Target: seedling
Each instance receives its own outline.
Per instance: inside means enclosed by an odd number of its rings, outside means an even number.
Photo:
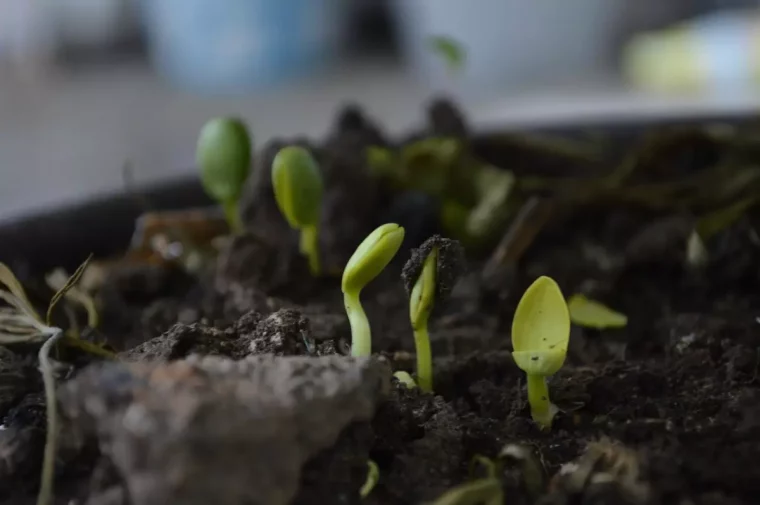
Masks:
[[[526,373],[527,377],[528,400],[533,420],[543,429],[550,429],[553,417],[558,410],[550,401],[546,378],[557,372],[564,363],[569,341],[570,319],[567,305],[559,287],[553,279],[542,275],[526,291],[519,303],[514,316],[512,330],[513,358],[518,367]]]
[[[321,273],[319,256],[318,227],[320,219],[323,188],[323,182],[317,163],[307,150],[298,146],[289,146],[280,150],[274,159],[272,166],[272,181],[275,197],[280,210],[292,228],[299,230],[301,234],[300,247],[301,253],[307,257],[312,274],[316,276]]]
[[[435,304],[443,302],[448,296],[464,268],[464,251],[459,242],[444,238],[437,235],[428,239],[417,249],[412,252],[412,256],[403,268],[402,277],[407,291],[410,295],[410,318],[414,334],[417,362],[417,383],[424,392],[431,392],[433,388],[432,356],[428,328],[428,321]]]
[[[241,233],[243,228],[239,210],[239,200],[246,180],[250,171],[252,150],[250,138],[246,127],[241,120],[229,118],[216,118],[207,122],[202,129],[198,139],[196,151],[196,161],[200,170],[202,183],[206,192],[223,206],[226,218],[233,233]]]
[[[466,52],[464,48],[459,42],[452,38],[447,36],[431,36],[429,39],[429,44],[432,50],[442,58],[448,67],[450,73],[455,73],[463,68],[466,60]]]
[[[377,228],[364,239],[349,260],[345,268],[342,279],[342,291],[344,295],[344,302],[352,332],[352,347],[351,352],[353,356],[369,356],[371,352],[371,332],[368,320],[360,302],[360,292],[365,286],[380,274],[393,258],[400,247],[404,237],[404,229],[395,223],[388,223]]]
[[[393,375],[396,379],[408,389],[414,389],[417,385],[413,378],[408,372],[404,371],[396,371]]]
[[[470,474],[476,466],[481,466],[484,468],[486,475],[470,482],[464,483],[449,490],[428,505],[503,505],[504,501],[504,495],[499,476],[500,472],[500,465],[485,457],[481,456],[475,456],[470,466]]]
[[[367,460],[368,471],[367,476],[365,482],[360,490],[360,496],[362,499],[367,497],[370,494],[377,484],[380,478],[380,474],[378,466],[373,460]]]

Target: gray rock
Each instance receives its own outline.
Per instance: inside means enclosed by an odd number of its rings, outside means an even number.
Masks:
[[[58,391],[62,413],[75,430],[99,439],[101,452],[111,458],[134,505],[153,505],[176,503],[187,505],[287,504],[310,490],[298,488],[300,484],[308,487],[309,479],[302,479],[301,470],[307,461],[322,455],[355,427],[364,427],[373,416],[377,402],[388,390],[390,371],[386,365],[373,359],[332,356],[315,358],[264,355],[238,361],[217,357],[192,356],[185,360],[166,363],[112,363],[90,366]],[[348,504],[359,502],[357,491],[363,481],[363,473],[349,468],[351,475],[329,475],[329,479],[350,483]],[[356,452],[351,459],[339,454],[340,460],[366,462],[369,443],[341,444]],[[336,496],[323,496],[323,503],[330,503]]]

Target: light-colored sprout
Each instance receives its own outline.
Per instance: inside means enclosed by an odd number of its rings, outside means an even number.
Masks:
[[[344,295],[344,302],[352,332],[352,356],[369,356],[371,352],[371,332],[368,320],[360,302],[360,292],[365,286],[381,273],[394,257],[400,247],[404,237],[404,229],[395,223],[388,223],[377,228],[364,239],[349,260],[344,270],[342,280],[342,291]]]
[[[438,251],[435,247],[424,261],[422,271],[412,290],[410,297],[410,317],[414,334],[417,362],[417,377],[420,388],[426,392],[431,392],[433,387],[432,355],[428,330],[428,320],[434,304],[436,288],[436,268]]]
[[[417,381],[422,391],[429,392],[433,391],[433,366],[428,326],[430,316],[435,306],[445,301],[464,269],[465,258],[463,248],[459,242],[435,235],[425,241],[419,248],[415,249],[402,270],[402,278],[410,298],[410,319],[414,335],[417,361]]]
[[[431,36],[429,39],[429,44],[432,50],[442,58],[446,64],[450,72],[454,73],[463,68],[466,60],[466,52],[463,46],[456,40],[448,36]]]
[[[417,385],[413,378],[408,372],[404,371],[396,371],[393,375],[398,381],[407,387],[407,389],[414,389]]]
[[[318,166],[310,152],[299,146],[289,146],[280,150],[274,159],[272,166],[272,181],[275,197],[279,208],[291,227],[300,231],[301,235],[300,247],[301,253],[308,258],[310,269],[313,275],[320,275],[321,269],[319,254],[319,227],[323,190],[323,180]]]
[[[581,294],[576,294],[571,296],[567,303],[571,322],[580,326],[597,329],[616,328],[621,328],[627,326],[627,316],[621,313],[615,311],[599,302],[589,299]]]
[[[552,420],[558,409],[550,401],[546,378],[557,372],[563,364],[566,356],[569,341],[570,319],[567,305],[559,287],[553,279],[542,275],[525,292],[519,303],[514,316],[512,328],[513,358],[518,367],[526,373],[527,377],[528,400],[530,405],[532,418],[543,430],[551,427]]]
[[[243,122],[233,118],[216,118],[209,121],[203,126],[198,139],[196,151],[196,162],[199,168],[204,189],[210,196],[222,205],[228,222],[232,231],[239,234],[242,230],[242,224],[239,212],[239,200],[250,171],[252,151],[249,133]]]
[[[367,460],[368,471],[367,476],[365,482],[360,490],[360,498],[366,498],[376,486],[380,478],[380,474],[378,466],[373,460]]]

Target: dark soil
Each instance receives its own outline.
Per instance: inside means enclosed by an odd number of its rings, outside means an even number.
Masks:
[[[710,263],[698,270],[684,263],[685,242],[694,216],[688,211],[652,211],[633,205],[602,203],[565,212],[550,222],[516,265],[506,266],[497,281],[482,282],[480,275],[489,252],[468,254],[468,269],[429,325],[435,363],[435,394],[423,394],[397,384],[371,423],[373,441],[367,456],[378,464],[381,478],[366,504],[418,504],[470,479],[469,463],[477,455],[494,458],[507,443],[532,448],[548,475],[542,496],[531,496],[517,470],[503,473],[506,504],[551,503],[751,504],[760,497],[760,246],[751,212],[709,241]],[[196,278],[173,266],[132,265],[113,269],[101,292],[103,325],[97,333],[129,360],[174,360],[196,353],[241,358],[250,354],[303,355],[346,353],[350,337],[338,277],[314,280],[298,251],[297,238],[276,210],[267,170],[278,147],[294,140],[284,139],[262,148],[243,208],[249,234],[230,241],[212,269]],[[413,372],[413,344],[407,294],[399,274],[411,251],[438,230],[429,199],[390,192],[371,179],[364,165],[364,147],[394,143],[353,106],[340,115],[332,135],[323,143],[295,139],[311,148],[325,173],[326,196],[321,243],[327,269],[338,272],[365,234],[392,218],[407,228],[406,241],[395,262],[361,294],[373,333],[373,351],[388,358],[395,368]],[[629,316],[626,329],[599,331],[573,327],[567,363],[549,383],[553,401],[562,409],[550,431],[542,433],[530,419],[523,374],[510,359],[510,326],[516,305],[527,286],[539,275],[553,276],[566,296],[581,292]],[[4,429],[0,433],[0,494],[6,503],[20,503],[34,496],[44,433],[44,402],[33,359],[9,353],[0,357],[0,406]],[[462,135],[477,156],[519,174],[596,173],[603,167],[529,147],[472,136],[459,113],[444,101],[430,107],[430,124],[424,134]],[[103,487],[102,480],[115,480],[94,450],[58,467],[57,503],[83,503]],[[696,139],[652,163],[651,178],[673,177],[668,161],[685,173],[715,162],[721,151]],[[302,486],[345,494],[346,481],[331,482],[324,456],[305,468]],[[615,442],[590,449],[604,452],[584,474],[576,467],[559,468],[581,457],[589,444],[606,438]],[[612,166],[624,149],[612,142],[601,165]],[[128,496],[113,492],[108,503],[130,503]]]

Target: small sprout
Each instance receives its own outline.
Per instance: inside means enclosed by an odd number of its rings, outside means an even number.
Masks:
[[[460,243],[437,235],[428,239],[418,248],[413,251],[410,259],[406,264],[402,272],[402,278],[410,298],[410,318],[414,334],[417,360],[417,381],[423,392],[431,392],[433,388],[432,358],[428,328],[428,320],[436,302],[441,303],[446,299],[464,269],[464,251]]]
[[[559,287],[553,279],[542,275],[525,292],[518,305],[513,319],[512,330],[513,358],[518,367],[527,374],[528,399],[533,420],[543,429],[549,429],[553,418],[558,410],[550,401],[546,378],[557,372],[564,363],[568,346],[570,329],[570,319],[567,305]]]
[[[594,329],[621,328],[627,326],[627,316],[621,313],[617,312],[598,302],[587,298],[581,294],[576,294],[571,296],[567,303],[571,323],[581,326]]]
[[[417,387],[417,385],[412,377],[408,372],[404,371],[396,371],[393,375],[399,382],[407,387],[407,389],[413,389]]]
[[[196,151],[196,161],[201,173],[201,180],[205,190],[210,196],[222,205],[231,230],[235,233],[241,233],[242,227],[238,205],[244,184],[250,172],[252,151],[250,137],[246,127],[241,120],[229,118],[216,118],[209,121],[203,126],[198,139]]]
[[[695,230],[690,235],[687,241],[686,256],[686,261],[689,266],[697,268],[705,266],[709,261],[709,253],[705,244],[699,233]]]
[[[477,172],[476,182],[478,197],[478,202],[470,213],[467,223],[467,230],[469,234],[479,237],[490,235],[498,228],[502,228],[508,219],[509,208],[507,207],[515,185],[516,179],[512,172],[488,165],[483,165]]]
[[[300,250],[308,258],[310,269],[313,275],[320,275],[321,271],[319,256],[318,228],[320,219],[323,188],[323,182],[317,163],[307,150],[299,146],[289,146],[280,150],[274,159],[272,166],[272,181],[275,197],[280,210],[292,228],[300,230],[301,235]]]
[[[502,448],[498,456],[499,460],[507,462],[512,462],[519,470],[525,488],[532,499],[537,501],[544,493],[546,488],[546,473],[543,465],[540,459],[533,449],[527,446],[518,444],[508,444]]]
[[[365,286],[380,274],[393,258],[400,247],[404,237],[404,229],[395,223],[388,223],[380,226],[367,236],[358,247],[349,260],[344,270],[342,280],[342,291],[344,295],[344,302],[352,332],[352,346],[351,351],[353,356],[371,356],[371,333],[369,323],[360,302],[360,292]]]
[[[367,497],[378,483],[380,476],[378,465],[372,460],[368,460],[367,463],[368,467],[368,471],[367,476],[365,482],[360,490],[360,496],[362,499]]]
[[[429,505],[503,505],[504,499],[501,483],[496,477],[487,477],[463,484],[448,490],[434,501],[429,503]]]
[[[458,71],[463,67],[466,60],[466,52],[464,48],[459,42],[452,38],[447,36],[431,36],[429,39],[429,44],[432,50],[442,58],[448,67],[451,73]]]

